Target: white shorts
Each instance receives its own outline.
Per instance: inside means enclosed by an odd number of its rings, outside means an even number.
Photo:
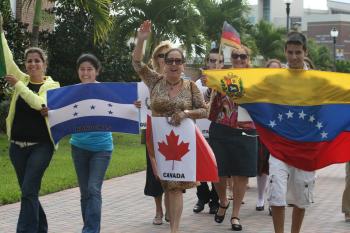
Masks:
[[[271,206],[285,206],[288,204],[292,204],[300,208],[305,208],[309,206],[313,201],[313,193],[315,182],[315,171],[310,172],[299,169],[291,166],[276,158],[271,155],[269,159],[269,171],[268,196],[267,200]]]

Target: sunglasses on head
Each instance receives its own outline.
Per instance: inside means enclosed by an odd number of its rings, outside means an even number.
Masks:
[[[209,62],[212,63],[216,63],[217,61],[217,59],[209,59]],[[219,60],[219,63],[223,63],[224,61],[223,60]]]
[[[236,59],[241,58],[239,59],[244,60],[248,58],[247,54],[233,54],[230,56],[234,59]]]
[[[165,59],[165,63],[168,65],[173,65],[175,63],[176,65],[180,65],[184,63],[184,61],[182,59],[178,58],[173,59],[171,58],[167,58],[169,59]]]
[[[165,58],[165,54],[161,53],[162,54],[158,54],[157,57],[160,58]]]

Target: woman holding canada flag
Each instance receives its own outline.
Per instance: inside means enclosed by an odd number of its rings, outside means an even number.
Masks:
[[[134,68],[144,82],[149,87],[150,94],[152,117],[167,117],[169,125],[178,126],[184,122],[186,118],[196,119],[207,117],[207,109],[202,95],[196,85],[191,81],[182,79],[181,76],[184,70],[185,57],[180,49],[171,49],[165,53],[165,64],[164,75],[157,73],[141,62],[144,41],[148,38],[151,32],[151,22],[148,20],[142,23],[138,31],[136,47],[133,53],[133,64]],[[194,187],[198,184],[194,181],[180,181],[175,179],[186,177],[186,172],[182,173],[160,172],[159,167],[154,158],[155,150],[149,147],[149,151],[155,176],[161,179],[161,183],[164,190],[169,196],[169,212],[171,233],[177,233],[182,212],[183,206],[183,190]],[[158,143],[159,147],[158,149],[166,158],[166,160],[172,160],[170,167],[174,170],[175,161],[182,161],[189,150],[189,143],[183,143],[177,144],[179,137],[183,137],[185,133],[181,135],[172,131],[167,137],[167,145],[164,143]],[[161,127],[156,129],[157,132],[162,130]],[[171,148],[172,144],[176,148]],[[172,154],[176,150],[176,155]],[[166,177],[171,180],[164,179]],[[171,158],[167,157],[174,156]],[[170,143],[176,141],[175,143]]]

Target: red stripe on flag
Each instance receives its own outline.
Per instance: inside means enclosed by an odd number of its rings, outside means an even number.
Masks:
[[[200,131],[197,126],[195,127],[196,133],[196,181],[207,181],[218,182],[219,180],[217,166],[215,157],[213,152],[211,148],[206,140]]]
[[[146,131],[146,148],[148,152],[148,155],[150,159],[153,172],[156,178],[157,177],[158,177],[157,165],[156,163],[154,147],[153,138],[152,125],[152,121],[151,116],[147,115],[147,119],[146,126],[147,124]]]
[[[221,39],[225,39],[233,42],[234,43],[241,44],[240,38],[235,34],[233,32],[229,32],[225,31],[223,33],[222,31]]]
[[[290,140],[280,136],[272,131],[255,123],[257,130],[262,141],[273,156],[285,162],[290,165],[303,170],[312,171],[331,165],[331,164],[342,163],[350,161],[350,132],[341,132],[336,138],[331,141],[323,142],[302,142]]]

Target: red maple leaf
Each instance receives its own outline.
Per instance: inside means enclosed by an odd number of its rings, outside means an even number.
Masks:
[[[168,144],[166,144],[163,140],[162,142],[158,142],[158,147],[159,145],[158,151],[165,157],[166,161],[171,160],[173,160],[172,170],[174,170],[174,161],[180,161],[183,156],[189,152],[189,143],[185,143],[182,141],[178,146],[179,136],[180,135],[176,135],[172,129],[170,133],[170,134],[165,136]]]

